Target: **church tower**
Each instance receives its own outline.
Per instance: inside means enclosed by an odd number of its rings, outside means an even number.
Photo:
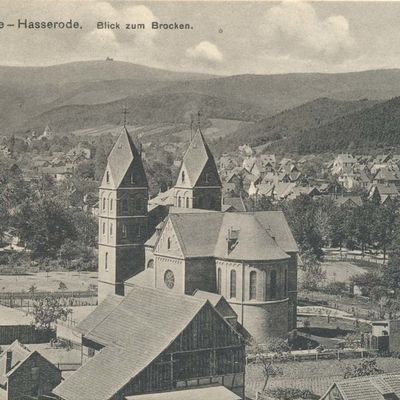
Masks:
[[[148,216],[147,212],[148,190],[148,184],[140,154],[137,149],[125,126],[124,126],[108,157],[106,170],[99,191],[99,257],[98,298],[100,303],[109,294],[123,294],[124,281],[144,269],[144,243],[148,237]]]
[[[174,194],[176,207],[205,209],[219,211],[221,210],[222,194],[222,185],[214,158],[207,144],[199,127],[196,132],[184,156],[182,164],[175,187]]]

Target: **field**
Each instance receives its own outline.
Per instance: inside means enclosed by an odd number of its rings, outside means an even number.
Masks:
[[[347,366],[358,363],[361,359],[345,359],[340,361],[336,360],[325,360],[284,363],[280,364],[284,374],[280,377],[272,378],[267,387],[292,387],[302,389],[308,389],[320,396],[324,394],[332,383],[336,380],[342,380],[344,371]],[[246,371],[246,389],[249,396],[254,395],[255,391],[260,390],[263,385],[263,376],[261,368],[256,365],[248,365]],[[377,358],[377,365],[387,373],[400,373],[400,359],[394,358]]]
[[[0,292],[27,292],[32,285],[36,285],[36,291],[58,291],[60,282],[63,282],[66,286],[65,290],[70,291],[86,291],[89,289],[89,285],[97,285],[97,272],[80,272],[73,271],[69,272],[42,272],[24,275],[0,275]]]
[[[326,274],[327,281],[349,282],[351,277],[355,275],[361,274],[367,272],[367,270],[363,268],[349,262],[343,261],[332,262],[323,262],[321,265]]]

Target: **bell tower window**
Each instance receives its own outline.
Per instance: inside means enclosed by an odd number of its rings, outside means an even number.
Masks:
[[[127,238],[127,228],[125,224],[123,224],[122,227],[121,232],[122,230],[122,238]]]
[[[105,255],[105,269],[107,272],[108,268],[108,252],[106,252]]]
[[[172,238],[168,237],[167,242],[167,249],[171,249],[171,239]]]
[[[186,208],[190,208],[189,205],[189,197],[186,197]]]
[[[106,174],[106,182],[109,183],[109,177],[110,179],[109,175],[109,171],[107,171]]]
[[[185,173],[183,170],[181,174],[181,179],[182,183],[185,183]]]

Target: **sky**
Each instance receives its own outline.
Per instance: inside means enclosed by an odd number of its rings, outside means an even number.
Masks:
[[[400,2],[304,2],[300,1],[250,2],[157,2],[78,0],[2,0],[0,22],[16,24],[18,19],[33,21],[66,21],[71,19],[80,23],[83,29],[71,30],[31,30],[6,27],[0,30],[1,65],[43,66],[70,62],[111,58],[165,69],[226,75],[243,74],[269,74],[303,72],[346,72],[373,69],[400,67]],[[162,31],[150,29],[153,21],[164,23],[189,23],[194,29]],[[97,21],[120,22],[120,30],[97,29]],[[129,22],[146,24],[146,30],[126,30],[124,25]]]

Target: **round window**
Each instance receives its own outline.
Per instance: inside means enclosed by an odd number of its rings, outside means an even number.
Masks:
[[[166,286],[170,289],[172,289],[174,286],[175,280],[173,272],[171,270],[167,270],[164,275],[164,281]]]

